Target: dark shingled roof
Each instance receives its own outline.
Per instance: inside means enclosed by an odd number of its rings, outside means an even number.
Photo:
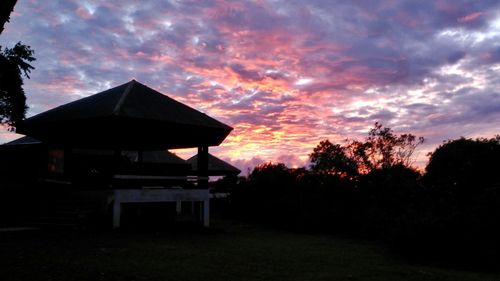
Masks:
[[[143,154],[143,162],[150,163],[160,163],[179,164],[186,164],[186,161],[175,154],[171,152],[167,151],[144,151]]]
[[[174,100],[132,79],[127,83],[91,96],[60,106],[27,119],[19,124],[17,131],[47,143],[84,147],[101,148],[159,150],[170,148],[177,148],[219,145],[229,134],[232,128],[188,106]]]
[[[171,152],[167,151],[143,151],[142,154],[142,162],[145,163],[171,164],[187,164],[186,161],[175,154]],[[123,154],[124,154],[128,157],[137,157],[136,155],[129,151],[124,151]],[[135,150],[134,153],[136,153]]]
[[[217,157],[211,154],[208,154],[208,174],[211,176],[235,175],[238,175],[242,171],[237,168]],[[191,164],[194,171],[197,171],[197,155],[196,155],[186,160],[186,162]]]

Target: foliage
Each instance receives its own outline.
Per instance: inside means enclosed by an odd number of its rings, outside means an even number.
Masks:
[[[466,197],[471,195],[470,192],[483,190],[482,189],[500,185],[500,175],[498,172],[500,169],[500,136],[497,136],[491,139],[481,138],[475,140],[463,138],[445,142],[429,155],[430,159],[426,169],[426,174],[425,178],[428,184],[433,186],[448,187],[453,189],[458,192],[468,192],[462,195]]]
[[[358,164],[352,158],[347,155],[346,150],[347,148],[342,146],[338,144],[332,144],[329,140],[325,140],[320,142],[318,146],[314,148],[313,153],[310,154],[311,166],[312,170],[319,173],[334,175],[342,177],[353,177],[357,175],[358,168]]]
[[[0,34],[3,32],[5,23],[8,22],[9,22],[11,12],[12,12],[17,1],[18,0],[2,0],[1,4],[0,5]]]
[[[367,137],[364,142],[353,140],[349,141],[348,147],[351,152],[361,171],[365,173],[378,169],[386,169],[394,166],[401,165],[409,167],[413,164],[412,156],[417,147],[425,141],[423,137],[418,138],[411,134],[407,134],[395,135],[391,128],[385,127],[381,124],[377,122],[369,132]]]
[[[402,164],[399,164],[388,167],[374,170],[367,174],[362,176],[359,181],[359,196],[360,205],[358,208],[358,219],[361,227],[357,230],[360,234],[388,239],[393,239],[401,234],[408,224],[412,223],[417,219],[416,214],[420,214],[422,210],[421,204],[425,191],[419,182],[421,176],[419,172]]]
[[[353,231],[367,233],[377,232],[380,228],[389,229],[395,222],[406,216],[410,201],[412,209],[418,187],[419,173],[409,166],[413,152],[423,140],[410,134],[395,135],[391,129],[375,123],[375,127],[369,131],[368,137],[362,142],[350,140],[347,145],[333,144],[328,140],[321,141],[310,155],[311,163],[311,170],[303,169],[289,169],[283,164],[268,163],[256,167],[249,176],[245,185],[240,185],[240,189],[235,198],[235,203],[246,206],[244,211],[253,210],[246,215],[273,220],[277,224],[288,222],[290,226],[302,229],[336,229],[336,231]],[[335,220],[335,224],[324,224],[329,220]],[[358,222],[363,222],[363,227]]]
[[[360,174],[366,174],[378,169],[387,169],[393,166],[400,166],[411,167],[413,160],[412,156],[416,148],[425,141],[422,137],[418,138],[411,134],[406,134],[396,135],[391,128],[385,127],[379,123],[375,123],[374,127],[369,131],[368,136],[364,141],[352,140],[347,140],[347,145],[343,146],[339,144],[332,144],[329,140],[321,141],[310,156],[312,169],[317,172],[337,175],[342,176],[348,176],[352,178]]]
[[[500,166],[500,135],[489,139],[485,138],[471,139],[463,138],[446,141],[433,152],[429,154],[430,158],[423,181],[427,188],[432,201],[429,205],[430,212],[434,219],[428,226],[430,232],[438,234],[431,241],[438,241],[440,246],[444,246],[451,250],[457,243],[467,247],[467,251],[479,256],[490,255],[500,252],[500,197],[500,177],[498,173]]]
[[[236,207],[235,212],[243,217],[251,219],[256,219],[262,222],[266,222],[273,223],[278,221],[284,224],[289,224],[291,219],[296,215],[292,214],[296,211],[297,200],[294,196],[296,189],[294,174],[282,163],[265,163],[254,168],[249,176],[247,181],[242,181],[237,189],[233,192],[232,197],[234,203]]]
[[[2,48],[0,45],[0,123],[8,126],[9,130],[13,130],[17,123],[23,119],[27,110],[26,99],[25,93],[22,87],[23,83],[22,75],[29,79],[29,73],[34,67],[28,63],[35,61],[34,52],[32,48],[19,42],[12,48]],[[13,10],[17,0],[3,0],[0,5],[0,34],[3,32],[5,23],[9,21],[10,15]]]
[[[284,163],[265,163],[255,167],[251,174],[249,176],[249,180],[258,184],[268,185],[272,188],[278,188],[292,180],[289,170]]]
[[[0,124],[6,124],[12,130],[16,123],[24,119],[27,109],[25,93],[23,89],[23,75],[29,79],[29,73],[34,67],[28,63],[35,61],[34,52],[30,47],[19,42],[12,48],[2,48],[0,45]]]

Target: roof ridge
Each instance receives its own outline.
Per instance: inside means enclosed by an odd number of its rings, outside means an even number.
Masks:
[[[131,91],[132,88],[136,82],[134,79],[130,81],[129,84],[120,98],[112,112],[112,115],[118,115],[121,108],[127,97]]]

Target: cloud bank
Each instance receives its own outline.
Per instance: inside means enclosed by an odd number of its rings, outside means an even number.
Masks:
[[[433,149],[444,140],[461,136],[491,136],[499,132],[500,118],[500,2],[443,0],[433,1],[327,1],[323,0],[303,1],[146,1],[33,1],[19,1],[4,33],[0,37],[0,45],[9,46],[20,40],[36,49],[36,69],[25,86],[32,115],[69,101],[113,87],[134,78],[159,91],[200,110],[236,128],[221,147],[213,149],[216,154],[237,164],[243,171],[260,161],[282,161],[291,166],[307,165],[307,154],[324,138],[339,142],[346,138],[362,138],[374,122],[380,122],[400,133],[410,132],[427,139],[416,164],[425,165],[425,152]],[[2,131],[0,140],[6,141],[16,136]]]

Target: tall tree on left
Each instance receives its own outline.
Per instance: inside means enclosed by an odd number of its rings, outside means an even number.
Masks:
[[[0,3],[0,34],[3,32],[5,23],[9,21],[11,12],[12,12],[17,1],[18,0],[2,0]]]
[[[12,48],[3,48],[0,45],[0,124],[6,125],[12,131],[18,122],[24,119],[27,109],[25,93],[23,89],[23,75],[29,79],[29,73],[34,67],[28,63],[35,61],[34,52],[30,47],[19,42]],[[0,34],[3,32],[5,23],[9,21],[10,15],[17,1],[18,0],[2,0],[0,3]]]

